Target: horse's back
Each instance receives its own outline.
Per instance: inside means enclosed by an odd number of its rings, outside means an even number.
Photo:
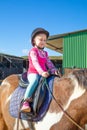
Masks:
[[[18,86],[19,80],[18,75],[14,74],[11,75],[5,78],[1,84],[1,86],[11,87],[16,88]]]

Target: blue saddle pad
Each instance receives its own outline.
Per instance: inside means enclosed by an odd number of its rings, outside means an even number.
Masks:
[[[17,112],[19,112],[20,104],[24,96],[24,94],[26,90],[27,89],[19,86],[18,86],[13,93],[11,98],[10,103],[9,109],[11,116],[16,117],[14,118],[18,118],[19,113]],[[38,117],[36,117],[32,119],[28,117],[30,116],[26,113],[21,113],[20,115],[20,119],[27,120],[36,121],[34,122],[41,120],[43,118],[47,111],[49,107],[49,105],[51,101],[52,97],[51,93],[47,91],[46,94],[44,103],[43,103],[37,116]],[[47,79],[49,80],[47,80],[49,88],[51,91],[52,93],[53,87],[54,76],[51,77]]]

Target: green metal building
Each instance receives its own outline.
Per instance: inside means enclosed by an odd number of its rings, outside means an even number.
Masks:
[[[64,69],[67,68],[74,68],[72,67],[79,68],[87,68],[87,29],[83,29],[85,30],[76,31],[68,33],[61,34],[52,36],[50,36],[47,43],[47,47],[51,49],[61,53],[62,55],[63,53],[63,59],[62,66]]]

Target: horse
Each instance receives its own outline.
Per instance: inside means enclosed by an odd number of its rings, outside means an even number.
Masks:
[[[32,122],[32,124],[33,128],[30,128],[30,124],[28,120],[25,120],[19,119],[19,128],[18,130],[40,130],[86,130],[87,124],[87,69],[82,69],[78,70],[75,70],[66,75],[64,75],[60,78],[56,77],[54,78],[53,87],[52,97],[53,97],[46,114],[45,115],[40,121],[36,122]],[[9,106],[12,94],[18,86],[19,82],[19,80],[18,75],[14,74],[12,74],[4,79],[0,87],[0,130],[17,130],[17,118],[12,117],[9,112]]]

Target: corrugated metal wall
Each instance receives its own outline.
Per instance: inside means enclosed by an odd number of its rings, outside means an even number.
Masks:
[[[64,37],[63,48],[63,68],[72,68],[74,66],[77,68],[87,68],[87,31],[83,32],[79,32],[74,34],[70,34]]]

